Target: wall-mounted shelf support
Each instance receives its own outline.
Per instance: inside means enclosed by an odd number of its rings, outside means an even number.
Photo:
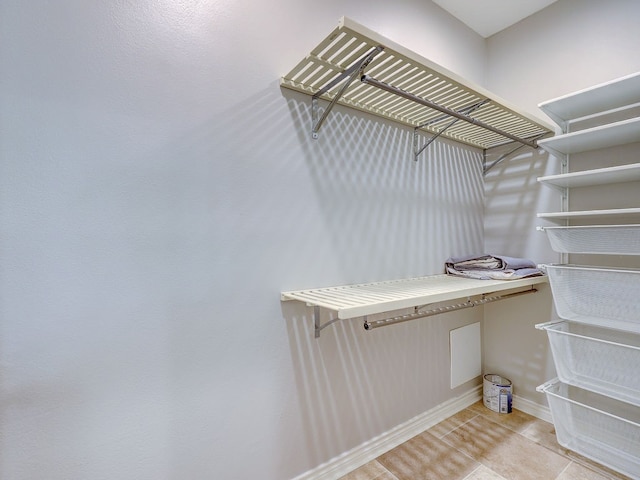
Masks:
[[[314,334],[315,338],[320,338],[320,331],[342,319],[338,318],[335,318],[328,321],[321,325],[320,314],[320,306],[314,306]],[[366,322],[366,316],[365,319]]]
[[[419,136],[418,132],[424,128],[431,125],[438,124],[450,118],[447,114],[419,125],[414,128],[414,151],[415,161],[417,161],[420,154],[432,143],[460,120],[459,118],[455,118],[444,127],[434,134],[421,146],[419,146]],[[489,102],[489,98],[476,103],[467,107],[461,109],[457,112],[467,115]]]
[[[321,89],[312,96],[312,138],[318,139],[318,133],[322,125],[334,106],[340,99],[344,93],[355,79],[359,76],[361,76],[363,71],[373,58],[383,50],[383,46],[376,46],[373,50],[356,62],[344,72]],[[319,108],[318,103],[318,99],[339,84],[345,80],[347,79],[338,92],[332,99],[320,118],[318,119]]]
[[[486,149],[505,144],[505,138],[536,148],[536,141],[531,139],[546,133],[552,133],[555,127],[512,105],[494,94],[379,34],[343,16],[335,28],[289,72],[281,78],[280,86],[312,96],[312,137],[317,138],[320,129],[336,103],[381,117],[396,123],[430,132],[435,138],[442,137],[477,148]],[[329,106],[321,114],[318,102],[320,98],[329,102]],[[416,151],[420,150],[416,139]],[[473,108],[482,103],[482,108]],[[442,113],[448,115],[442,120]],[[359,77],[361,82],[353,81]]]
[[[486,161],[486,155],[487,149],[484,150],[485,158],[483,171],[483,175],[485,175],[492,169],[500,163],[519,150],[528,145],[522,144],[517,146],[508,152],[504,153],[497,159],[487,166]],[[545,136],[546,136],[546,132],[545,134],[540,135],[527,139],[535,142]]]
[[[524,147],[525,145],[522,144],[517,146],[513,149],[508,152],[507,152],[502,155],[497,159],[490,164],[485,166],[483,169],[483,175],[485,175],[492,169],[497,165],[514,153]],[[485,152],[486,154],[486,149]]]

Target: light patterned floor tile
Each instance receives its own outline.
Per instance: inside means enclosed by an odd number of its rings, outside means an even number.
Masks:
[[[565,449],[566,457],[573,461],[576,464],[586,468],[587,469],[595,472],[603,476],[604,478],[612,480],[629,480],[629,477],[613,470],[587,458],[575,452],[571,451]]]
[[[448,443],[509,480],[528,480],[555,479],[569,464],[570,460],[547,449],[508,428],[498,425],[481,415],[466,423],[443,438]]]
[[[495,412],[484,406],[481,400],[471,406],[469,409],[491,420],[517,432],[521,433],[527,429],[533,424],[539,421],[537,418],[519,410],[514,410],[508,414],[502,414]]]
[[[525,429],[521,433],[526,437],[538,443],[559,453],[563,453],[563,448],[557,443],[555,429],[553,424],[539,419],[537,421],[533,422]]]
[[[481,465],[463,480],[506,480],[502,476],[487,467],[483,465]]]
[[[427,432],[424,432],[379,457],[378,461],[399,480],[462,480],[478,467],[478,463],[468,456]]]
[[[478,415],[478,413],[469,409],[465,409],[437,424],[428,430],[427,431],[438,438],[442,438],[456,428]]]
[[[343,477],[339,480],[398,480],[390,472],[381,465],[378,461],[374,460],[366,464]]]
[[[610,480],[611,477],[607,476],[585,467],[585,466],[572,462],[557,478],[556,480]]]
[[[340,480],[544,480],[628,480],[628,478],[559,445],[552,424],[515,410],[510,414],[498,414],[487,409],[481,401],[447,419],[342,478]]]

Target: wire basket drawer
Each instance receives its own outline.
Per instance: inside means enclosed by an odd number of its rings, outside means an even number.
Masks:
[[[621,255],[640,255],[640,225],[593,225],[591,226],[547,227],[540,228],[547,233],[553,251],[561,253],[608,254]]]
[[[557,313],[562,319],[570,320],[640,333],[640,270],[630,269],[615,269],[599,267],[587,267],[572,265],[545,265],[548,274]]]
[[[565,321],[540,324],[535,327],[547,332],[558,376],[562,382],[589,390],[640,406],[640,376],[637,369],[640,364],[640,334],[635,334],[624,331]]]
[[[635,479],[640,479],[640,411],[639,407],[572,386],[556,380],[538,387],[538,391],[546,393],[556,432],[558,443],[567,448]]]

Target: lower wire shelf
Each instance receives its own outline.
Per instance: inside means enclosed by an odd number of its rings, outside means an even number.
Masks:
[[[338,320],[378,314],[481,295],[494,295],[500,292],[522,293],[516,290],[532,290],[533,286],[548,282],[546,275],[510,280],[478,280],[443,274],[413,278],[361,284],[282,292],[281,301],[299,301],[313,307],[316,323],[316,338],[321,329]],[[337,318],[322,325],[319,324],[319,311],[320,307],[335,313]],[[439,313],[456,309],[443,307]],[[486,303],[481,298],[480,303]]]

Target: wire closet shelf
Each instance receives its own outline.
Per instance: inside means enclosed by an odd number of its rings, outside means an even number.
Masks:
[[[336,28],[288,73],[281,78],[281,86],[312,95],[312,134],[314,139],[336,103],[374,114],[414,128],[414,152],[416,157],[439,135],[483,150],[514,142],[537,149],[538,139],[554,132],[554,127],[508,103],[504,100],[448,70],[343,16]],[[432,134],[430,138],[420,146],[418,132]],[[330,104],[321,112],[318,99],[328,100]]]
[[[538,276],[512,280],[478,280],[443,274],[379,282],[281,292],[281,301],[298,301],[314,308],[315,337],[319,337],[322,329],[340,320],[359,317],[363,317],[365,329],[369,330],[378,327],[475,306],[537,291],[536,285],[547,282],[547,276]],[[334,319],[321,324],[320,315],[320,308],[333,312]],[[369,319],[368,316],[393,312],[397,312],[386,318]],[[411,313],[397,313],[404,309],[414,309]],[[444,302],[449,302],[459,300],[455,304],[435,305]]]

